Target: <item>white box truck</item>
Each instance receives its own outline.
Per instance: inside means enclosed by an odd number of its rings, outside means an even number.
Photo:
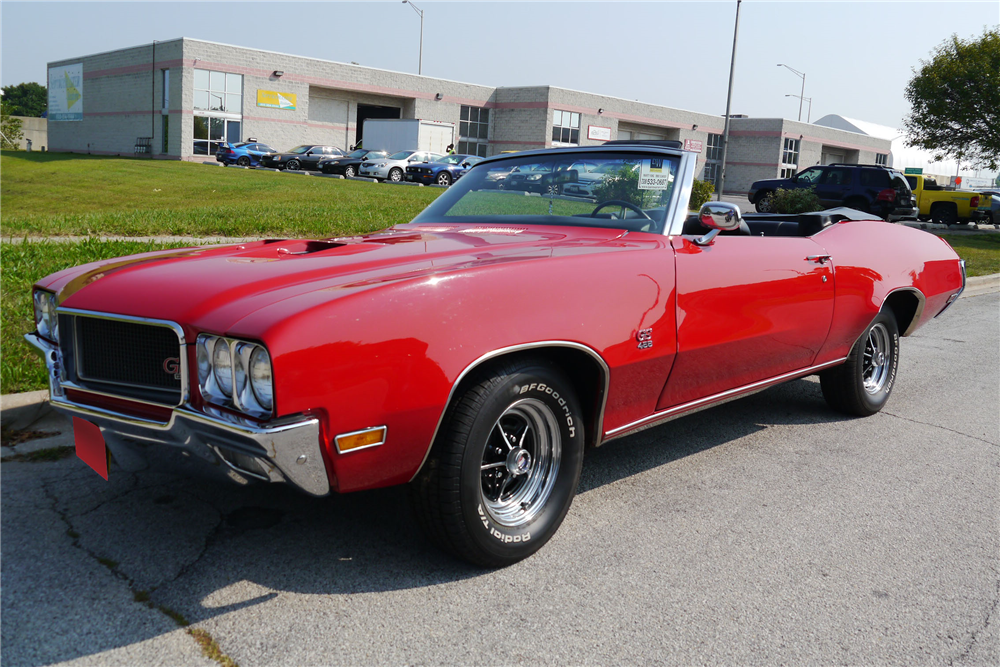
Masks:
[[[445,154],[447,146],[455,143],[455,124],[451,123],[418,119],[365,119],[363,129],[363,147],[368,150],[384,150],[391,154],[403,150],[422,150]]]

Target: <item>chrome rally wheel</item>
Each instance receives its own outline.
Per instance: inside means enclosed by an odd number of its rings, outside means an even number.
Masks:
[[[493,520],[504,526],[514,527],[529,523],[537,514],[551,493],[559,467],[561,455],[561,433],[552,410],[538,399],[525,399],[512,404],[495,424],[487,440],[482,462],[482,494],[486,511]]]
[[[862,380],[865,391],[872,395],[877,394],[884,386],[891,367],[890,360],[890,351],[889,334],[885,324],[877,323],[869,330],[862,361]]]

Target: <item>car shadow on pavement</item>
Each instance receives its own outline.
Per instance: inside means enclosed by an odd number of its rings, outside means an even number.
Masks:
[[[431,546],[415,525],[406,486],[311,499],[281,485],[235,487],[152,472],[128,473],[113,467],[109,483],[81,468],[84,464],[73,458],[50,464],[44,482],[51,505],[65,524],[67,538],[51,532],[40,535],[36,549],[46,550],[45,540],[54,541],[74,559],[101,562],[139,598],[197,623],[243,608],[274,603],[286,593],[332,596],[420,589],[478,577],[513,576],[508,571],[495,573],[465,564]],[[800,380],[624,438],[587,454],[579,493],[587,493],[605,485],[752,434],[772,424],[815,424],[846,419],[826,407],[816,381]],[[136,635],[120,636],[110,626],[99,641],[89,641],[97,652],[135,643],[161,634],[150,626]],[[28,558],[4,541],[4,566],[16,572],[18,559]],[[31,614],[31,605],[15,603],[5,595],[3,613]],[[46,657],[67,660],[80,655],[80,643],[66,642],[67,654]],[[5,502],[4,519],[25,525],[15,519],[22,506]],[[49,625],[73,632],[69,619],[52,618]],[[60,586],[58,577],[40,584],[39,596],[51,595],[43,586]],[[4,477],[4,484],[16,483],[22,472]],[[65,549],[70,538],[77,549]],[[530,566],[530,560],[511,568]]]

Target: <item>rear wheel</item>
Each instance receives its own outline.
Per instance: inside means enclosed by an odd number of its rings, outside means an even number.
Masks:
[[[250,158],[246,156],[241,156],[235,161],[238,166],[248,167],[251,163]]]
[[[584,438],[582,414],[574,390],[564,375],[541,359],[526,358],[492,367],[492,372],[467,388],[449,407],[443,427],[422,470],[410,487],[417,519],[432,542],[460,558],[489,568],[510,565],[535,553],[555,533],[569,509],[578,483],[583,460]]]
[[[345,167],[344,172],[345,177],[350,178],[355,177],[356,173],[354,166],[350,166]]]
[[[957,220],[957,210],[953,205],[947,204],[940,204],[933,207],[931,211],[931,220],[936,223],[949,225],[954,224]]]
[[[773,211],[773,191],[763,191],[758,194],[754,202],[756,211],[763,213],[769,213]]]
[[[286,164],[286,169],[291,170],[299,170],[301,166],[300,162],[296,159],[290,159]]]
[[[399,168],[392,168],[388,174],[388,180],[392,182],[401,182],[403,179],[403,171]]]
[[[898,365],[899,351],[899,336],[897,323],[891,312],[884,311],[879,313],[855,344],[844,364],[820,373],[822,392],[829,405],[839,411],[860,416],[867,416],[878,412],[886,403],[894,385]]]

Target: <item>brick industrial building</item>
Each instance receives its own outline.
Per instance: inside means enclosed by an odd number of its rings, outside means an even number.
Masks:
[[[191,160],[212,159],[219,141],[259,140],[281,150],[309,142],[348,148],[361,140],[365,118],[417,118],[454,124],[457,150],[486,156],[506,151],[568,145],[597,145],[609,139],[675,139],[700,152],[700,176],[714,181],[720,164],[723,117],[548,86],[490,87],[183,38],[49,63],[49,149],[53,151],[132,155],[137,144],[148,144],[152,157]],[[834,162],[887,163],[890,141],[857,133],[788,120],[734,117],[731,123],[726,192],[745,192],[754,180],[776,177],[813,164]]]

